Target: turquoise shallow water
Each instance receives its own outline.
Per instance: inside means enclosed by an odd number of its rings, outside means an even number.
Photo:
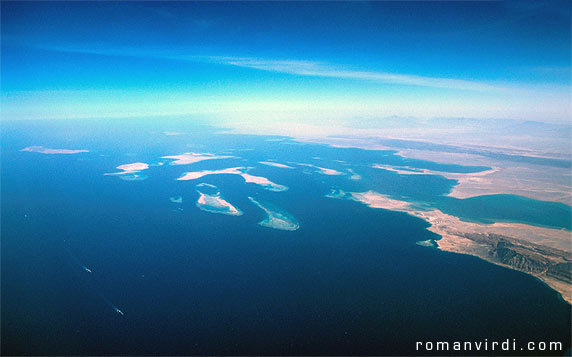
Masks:
[[[414,244],[419,241],[439,238],[426,230],[428,223],[403,213],[372,209],[356,202],[325,198],[332,187],[361,192],[367,190],[427,202],[466,219],[487,222],[502,219],[569,228],[569,207],[510,196],[489,196],[466,200],[443,198],[455,182],[437,175],[400,175],[371,167],[373,163],[457,171],[484,170],[402,159],[390,151],[368,151],[299,144],[267,137],[215,134],[217,129],[178,122],[131,121],[114,124],[115,131],[108,131],[109,123],[72,121],[51,123],[8,123],[3,126],[2,155],[2,354],[9,354],[394,354],[412,353],[417,340],[475,340],[560,341],[570,347],[570,306],[535,278],[467,256],[447,253]],[[236,156],[230,159],[206,161],[187,166],[157,165],[143,172],[149,178],[131,182],[103,174],[122,164],[136,162],[159,163],[161,156],[188,152],[207,152]],[[238,166],[252,167],[249,173],[289,187],[288,191],[272,192],[254,184],[246,184],[239,175],[212,175],[193,181],[175,181],[185,172]],[[196,185],[202,182],[217,186],[227,200],[245,213],[238,217],[202,211],[196,207]],[[260,226],[267,214],[248,199],[266,202],[296,218],[299,230],[283,231]],[[32,145],[59,148],[89,149],[90,153],[74,156],[38,154],[18,151]],[[295,163],[307,163],[348,173],[348,168],[362,176],[362,180],[349,180],[349,175],[327,176]],[[256,163],[271,160],[296,167],[284,169]],[[181,131],[186,135],[165,136],[162,131]],[[168,198],[182,196],[182,203],[174,203]]]
[[[503,221],[523,223],[554,228],[563,228],[569,230],[571,229],[572,213],[570,206],[561,203],[540,201],[513,195],[489,195],[463,199],[458,199],[450,197],[445,197],[437,199],[433,205],[444,212],[461,218],[466,220],[470,220],[482,223],[493,223],[496,221]]]

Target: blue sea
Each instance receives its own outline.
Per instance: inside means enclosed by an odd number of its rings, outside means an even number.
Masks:
[[[445,196],[457,182],[438,175],[403,175],[370,167],[373,163],[447,172],[480,172],[488,167],[453,165],[401,158],[395,151],[360,150],[301,143],[288,138],[227,134],[223,129],[185,119],[146,119],[3,122],[1,152],[1,309],[2,355],[309,355],[379,355],[414,354],[417,341],[561,341],[566,351],[571,343],[571,308],[557,293],[529,275],[491,264],[472,256],[454,254],[416,245],[417,241],[440,238],[427,230],[428,223],[404,213],[371,208],[358,202],[324,197],[334,188],[356,192],[372,190],[400,199],[426,203],[463,219],[482,222],[515,221],[570,230],[570,206],[505,195],[486,196],[461,200]],[[250,167],[249,173],[288,187],[287,191],[275,192],[247,183],[238,175],[212,175],[189,181],[176,181],[184,172],[220,169],[239,166]],[[216,186],[226,200],[244,212],[240,217],[202,211],[195,205],[199,194],[195,188],[200,182]],[[248,199],[271,203],[296,219],[300,228],[292,232],[259,226],[266,214]],[[234,157],[175,166],[160,157],[190,152]],[[130,181],[111,174],[117,166],[137,162],[152,164],[144,173],[146,179]],[[19,151],[30,146],[63,149],[86,149],[90,152],[64,155]],[[359,174],[362,180],[349,180],[347,174],[327,176],[299,163]],[[287,169],[258,164],[272,160],[295,168]],[[170,197],[183,197],[182,203],[171,202]]]

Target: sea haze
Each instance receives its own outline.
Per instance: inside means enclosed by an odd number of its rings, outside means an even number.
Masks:
[[[461,199],[446,196],[458,182],[437,174],[405,175],[372,167],[377,164],[453,173],[472,173],[491,169],[485,166],[447,164],[404,158],[392,150],[364,150],[298,142],[286,137],[224,134],[221,129],[179,118],[168,121],[150,119],[98,120],[3,122],[1,215],[2,253],[2,355],[131,354],[140,355],[309,354],[415,354],[415,341],[560,341],[566,351],[571,345],[571,307],[559,295],[534,277],[469,256],[421,246],[415,243],[440,237],[427,230],[429,223],[406,213],[372,208],[352,200],[339,200],[325,197],[334,188],[350,192],[372,191],[436,209],[469,221],[488,223],[506,221],[570,230],[570,206],[509,195],[492,195]],[[277,192],[237,174],[217,174],[186,181],[178,180],[184,173],[241,167],[249,174],[288,188]],[[197,207],[200,188],[214,197],[220,197],[243,214],[226,214]],[[210,158],[182,166],[162,157],[199,152]],[[116,167],[134,163],[146,163],[148,168],[127,175],[140,175],[137,180],[123,180]],[[288,230],[261,225],[269,215],[248,197],[275,211]],[[85,150],[89,152],[53,154],[20,150],[34,146],[54,149]]]

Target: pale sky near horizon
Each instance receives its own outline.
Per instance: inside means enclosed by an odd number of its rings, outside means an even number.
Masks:
[[[200,114],[259,119],[271,112],[281,113],[281,120],[335,120],[354,117],[412,116],[422,118],[445,117],[501,118],[569,123],[571,115],[571,47],[570,4],[566,2],[480,2],[271,2],[199,3],[183,2],[2,2],[2,119],[18,120],[35,119]]]

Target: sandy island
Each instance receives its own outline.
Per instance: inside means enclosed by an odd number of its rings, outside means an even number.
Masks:
[[[249,197],[250,201],[252,202],[261,209],[267,214],[267,218],[258,224],[265,227],[281,230],[292,231],[299,229],[299,225],[295,218],[289,214],[283,211],[279,211],[275,208],[268,208],[269,205],[265,203],[264,205],[257,201],[253,198]]]
[[[301,166],[311,167],[317,169],[320,174],[335,176],[336,175],[344,175],[344,173],[336,170],[332,169],[325,168],[310,164],[297,163]]]
[[[244,179],[246,183],[253,183],[259,185],[268,190],[277,192],[289,190],[287,186],[277,184],[272,182],[264,177],[251,175],[246,173],[247,168],[243,167],[233,167],[235,168],[230,168],[218,170],[208,170],[192,172],[188,172],[176,180],[193,180],[209,175],[227,174],[238,175]]]
[[[196,203],[197,207],[202,210],[207,212],[214,213],[229,215],[234,216],[241,216],[243,212],[231,204],[223,198],[220,192],[216,186],[207,184],[200,184],[196,186],[198,194],[200,195]],[[216,191],[214,194],[209,194],[201,191],[201,187],[208,187]]]
[[[87,150],[83,150],[61,149],[55,149],[45,148],[41,146],[30,146],[25,148],[20,150],[20,151],[27,152],[33,152],[45,154],[72,154],[83,153],[90,152]]]
[[[149,165],[145,163],[137,162],[136,163],[126,164],[115,167],[121,172],[111,173],[106,173],[103,175],[121,175],[137,173],[141,171],[145,170],[149,168]]]
[[[265,161],[260,161],[259,163],[264,165],[276,167],[281,168],[293,169],[293,167],[283,164],[273,162]]]
[[[169,156],[164,156],[160,158],[175,160],[171,162],[170,161],[170,165],[186,165],[195,163],[207,160],[233,158],[233,156],[218,156],[213,154],[205,153],[184,153],[184,154]]]

